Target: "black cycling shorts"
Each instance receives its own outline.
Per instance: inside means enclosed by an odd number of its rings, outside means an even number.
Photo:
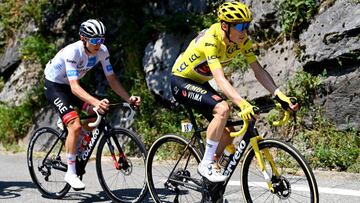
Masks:
[[[58,114],[66,125],[69,121],[78,116],[77,112],[75,111],[75,107],[79,108],[77,109],[82,109],[84,102],[79,98],[73,94],[69,85],[65,84],[63,84],[55,83],[45,79],[45,96],[47,99],[56,110]]]
[[[190,107],[198,111],[210,122],[213,118],[213,110],[215,106],[219,103],[223,101],[223,98],[212,88],[208,82],[204,83],[205,84],[200,84],[192,80],[172,75],[171,78],[171,88],[174,98],[180,103]]]

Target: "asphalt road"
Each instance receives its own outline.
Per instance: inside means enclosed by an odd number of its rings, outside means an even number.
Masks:
[[[62,200],[54,200],[43,198],[32,182],[27,168],[26,159],[26,153],[21,153],[13,154],[0,151],[0,203],[5,202],[34,202],[39,203],[44,202],[63,202],[111,202],[103,191],[99,183],[96,175],[95,162],[91,161],[87,167],[87,172],[84,176],[84,181],[86,185],[86,190],[78,192],[71,190]],[[320,202],[325,203],[339,203],[337,202],[348,203],[360,202],[360,174],[356,174],[318,171],[315,174],[317,179],[320,193]],[[229,202],[242,202],[240,191],[239,181],[237,180],[239,176],[234,175],[230,182],[230,187],[235,191],[239,188],[239,192],[227,196]],[[148,196],[143,202],[152,202]]]

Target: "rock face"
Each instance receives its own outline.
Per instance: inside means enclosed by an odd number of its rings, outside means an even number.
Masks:
[[[27,97],[29,92],[34,86],[38,84],[38,76],[42,69],[40,64],[27,64],[26,62],[22,62],[11,76],[0,93],[0,101],[8,103],[8,104],[17,106],[20,105],[23,100]]]
[[[318,62],[328,61],[332,59],[336,59],[340,57],[349,57],[352,53],[360,51],[360,38],[358,37],[360,33],[360,5],[351,0],[337,0],[334,5],[324,12],[316,17],[306,31],[300,35],[300,43],[305,49],[301,57],[302,66],[309,66],[315,64],[322,66]]]
[[[322,104],[324,107],[326,117],[328,118],[336,124],[338,129],[342,130],[346,130],[352,128],[359,130],[360,128],[360,88],[360,67],[357,67],[355,71],[341,76],[330,76],[324,81],[326,93],[327,94],[324,99],[323,97]]]
[[[351,128],[360,129],[360,117],[358,109],[360,109],[359,82],[360,84],[360,63],[355,54],[360,52],[360,4],[350,0],[337,0],[334,5],[314,18],[312,23],[304,33],[300,35],[300,45],[305,48],[301,57],[301,63],[306,71],[316,73],[320,73],[326,69],[329,76],[323,82],[325,86],[325,90],[318,105],[324,106],[325,114],[327,118],[334,122],[339,129],[347,129]],[[343,65],[339,69],[339,63]]]
[[[360,52],[360,5],[351,0],[339,0],[327,5],[321,4],[321,13],[315,17],[308,28],[300,36],[299,42],[287,41],[280,42],[266,50],[260,50],[259,61],[274,79],[275,83],[279,86],[287,83],[296,71],[303,69],[315,74],[320,73],[326,68],[331,76],[323,81],[327,89],[325,94],[318,105],[324,105],[325,115],[341,129],[352,127],[359,129],[360,117],[357,113],[353,113],[355,108],[360,109],[358,103],[359,95],[356,90],[347,87],[356,87],[359,82],[359,72],[360,60],[353,57]],[[150,90],[167,101],[172,99],[167,79],[172,66],[178,54],[180,54],[186,45],[181,39],[187,39],[187,37],[174,36],[162,33],[157,42],[149,44],[146,49],[143,64]],[[276,12],[276,1],[260,1],[246,0],[245,3],[250,6],[254,14],[254,21],[251,31],[256,32],[263,30],[276,33],[280,31]],[[231,80],[242,96],[250,100],[261,98],[269,94],[255,78],[253,72],[250,70],[243,74],[236,71],[231,75]],[[341,70],[336,69],[335,65],[340,61],[343,65]],[[254,35],[254,39],[261,37],[261,33]],[[296,48],[300,57],[295,52]],[[343,107],[335,110],[339,106]]]
[[[177,35],[177,36],[170,34],[162,33],[157,41],[153,43],[149,43],[145,49],[145,55],[143,59],[143,64],[144,70],[146,74],[146,81],[149,89],[157,95],[164,99],[168,101],[172,101],[173,99],[170,88],[169,78],[171,71],[172,66],[179,54],[183,52],[194,36],[193,33],[187,36]]]
[[[290,41],[285,41],[287,42],[279,43],[267,50],[262,50],[258,60],[263,67],[273,78],[276,84],[280,86],[287,83],[287,82],[293,75],[297,69],[301,68],[300,63],[296,60],[295,55],[293,51],[294,42]],[[248,70],[246,73],[242,74],[239,72],[232,73],[231,80],[233,84],[237,89],[240,94],[250,100],[256,99],[270,94],[256,79],[254,75],[252,70]]]
[[[260,49],[259,61],[274,79],[275,83],[279,86],[286,84],[291,78],[296,70],[302,69],[314,74],[322,73],[327,70],[327,78],[323,80],[324,90],[315,103],[324,107],[326,117],[335,123],[341,129],[353,128],[360,129],[359,98],[360,58],[358,58],[360,51],[360,4],[353,0],[326,0],[321,2],[319,13],[312,21],[307,29],[301,33],[298,40],[278,42],[268,49]],[[159,34],[158,39],[148,43],[144,51],[143,66],[148,87],[154,94],[167,101],[173,101],[169,86],[169,77],[172,66],[180,53],[184,51],[191,40],[195,37],[197,33],[186,33],[180,32],[173,34],[163,32]],[[27,27],[16,32],[15,38],[7,42],[6,47],[0,55],[0,73],[5,81],[4,87],[0,93],[0,102],[5,102],[16,105],[21,103],[32,86],[36,85],[38,75],[41,70],[40,65],[32,64],[27,64],[21,60],[20,47],[20,39],[24,38],[37,30],[33,22],[28,22]],[[281,32],[277,12],[277,5],[280,0],[242,0],[250,7],[254,14],[254,18],[250,31],[254,40],[258,42],[265,36],[275,36]],[[200,15],[209,11],[208,0],[191,0],[187,1],[176,0],[172,1],[150,1],[143,11],[159,16],[171,15],[184,12],[192,12]],[[56,37],[58,46],[63,45],[66,40],[64,36],[67,30],[70,19],[83,7],[78,4],[73,4],[69,1],[64,1],[68,3],[59,11],[47,13],[46,26]],[[243,74],[238,71],[233,72],[230,78],[240,94],[250,100],[258,99],[270,94],[257,82],[251,69]],[[117,25],[108,32],[115,32]],[[71,31],[78,30],[72,26]]]

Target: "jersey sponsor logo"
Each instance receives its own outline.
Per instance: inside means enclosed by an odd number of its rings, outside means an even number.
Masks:
[[[192,63],[193,62],[197,59],[201,57],[199,56],[197,56],[195,52],[194,54],[189,57],[189,61]]]
[[[216,48],[217,46],[215,44],[209,43],[205,43],[206,48],[207,46],[211,46]]]
[[[76,64],[76,61],[68,59],[66,59],[66,62],[69,63]]]
[[[193,92],[188,92],[188,98],[196,101],[201,102],[202,101],[202,97],[203,95]]]
[[[188,63],[187,65],[186,62],[184,62],[179,66],[181,67],[177,68],[178,73],[179,72],[182,72],[184,70],[188,67]]]
[[[92,56],[94,57],[90,57],[88,60],[87,67],[92,67],[96,65],[97,58],[95,57],[97,56]]]
[[[239,48],[238,44],[234,44],[228,48],[227,49],[227,53],[230,54],[231,54],[236,51],[240,50],[240,46]]]
[[[198,86],[196,86],[191,84],[187,84],[184,88],[188,90],[196,93],[205,94],[207,93],[207,90],[204,89]],[[190,95],[190,92],[189,93]]]
[[[67,76],[70,77],[75,76],[79,76],[79,74],[77,70],[68,70],[67,72]]]
[[[246,53],[244,54],[254,53],[254,49],[252,48],[250,48],[244,51]]]
[[[207,60],[212,60],[217,59],[217,56],[215,55],[211,55],[213,56],[209,56],[208,55]]]
[[[106,67],[106,71],[111,72],[109,71],[113,71],[112,65],[107,65]]]
[[[56,98],[54,101],[54,105],[57,107],[61,114],[62,114],[68,110],[68,108],[66,106],[65,107],[63,102],[60,98]]]

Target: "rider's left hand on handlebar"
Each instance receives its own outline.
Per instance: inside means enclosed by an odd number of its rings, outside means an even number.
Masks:
[[[276,99],[281,105],[284,110],[288,110],[295,111],[299,110],[299,105],[295,97],[288,97],[284,94],[278,89],[276,89],[274,93],[275,97],[275,101]]]
[[[251,120],[251,118],[255,115],[254,110],[254,106],[252,105],[244,99],[242,99],[239,104],[238,106],[240,107],[241,111],[238,115],[243,119],[241,120]]]
[[[141,98],[138,96],[132,96],[129,98],[129,102],[130,104],[135,106],[138,107],[141,105]]]

